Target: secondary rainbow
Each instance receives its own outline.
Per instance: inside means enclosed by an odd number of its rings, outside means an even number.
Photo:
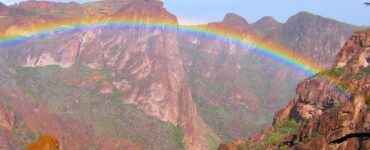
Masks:
[[[230,30],[220,27],[198,26],[192,26],[178,25],[176,22],[163,20],[151,21],[135,21],[135,19],[124,19],[117,17],[106,19],[87,20],[84,18],[67,19],[62,21],[54,21],[24,28],[20,27],[2,34],[0,34],[0,49],[15,45],[28,40],[46,37],[49,35],[72,32],[76,32],[95,29],[125,29],[129,28],[140,29],[157,29],[172,32],[188,34],[210,38],[224,42],[233,43],[234,45],[248,49],[262,56],[267,57],[295,69],[308,75],[313,75],[323,70],[323,69],[300,56],[295,55],[291,50],[282,46],[268,42],[259,38]]]

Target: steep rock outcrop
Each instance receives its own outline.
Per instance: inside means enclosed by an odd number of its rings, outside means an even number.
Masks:
[[[274,126],[259,134],[250,138],[242,144],[237,145],[235,144],[226,144],[220,145],[219,149],[226,149],[228,150],[240,148],[252,148],[258,146],[267,149],[287,148],[294,149],[366,149],[368,142],[365,137],[360,137],[361,133],[368,133],[370,128],[369,123],[369,111],[370,77],[368,64],[364,60],[366,60],[369,46],[368,42],[370,38],[369,29],[355,32],[355,34],[349,38],[339,53],[336,58],[335,68],[325,71],[305,80],[298,85],[294,99],[283,109],[275,115],[274,122]],[[290,125],[283,128],[286,129],[292,128],[292,123],[287,124],[287,120],[294,120],[300,123],[300,127],[287,133],[275,129],[283,124]],[[354,138],[345,138],[350,135],[354,135]],[[268,144],[262,142],[267,140]],[[280,138],[276,138],[279,134]]]
[[[83,32],[78,32],[65,36],[55,35],[48,37],[58,39],[47,42],[30,41],[20,45],[17,49],[23,52],[17,54],[17,50],[9,49],[8,54],[15,64],[19,64],[28,67],[32,67],[56,65],[66,68],[76,64],[82,64],[94,68],[108,68],[113,70],[113,82],[118,90],[124,95],[120,98],[122,102],[136,105],[146,113],[163,121],[178,125],[184,130],[184,137],[183,141],[188,149],[207,149],[207,137],[210,136],[218,140],[217,136],[202,120],[199,116],[192,100],[190,89],[186,82],[186,75],[183,68],[183,63],[178,49],[176,32],[166,32],[160,29],[142,29],[128,28],[124,30],[106,29],[99,29]],[[127,4],[120,9],[111,16],[123,20],[128,19],[132,21],[149,22],[177,23],[176,17],[165,10],[161,1],[153,0],[137,0]]]
[[[365,30],[367,31],[362,31],[355,32],[354,36],[353,36],[345,43],[344,47],[339,53],[336,59],[334,67],[340,68],[341,67],[349,66],[351,69],[351,71],[357,73],[361,66],[362,67],[368,67],[370,62],[370,30]]]
[[[369,132],[369,111],[370,77],[367,64],[363,59],[366,59],[368,51],[369,29],[365,30],[359,31],[349,38],[337,56],[335,66],[336,68],[320,73],[314,77],[307,79],[300,84],[297,88],[296,96],[285,109],[276,114],[274,121],[275,124],[281,124],[283,120],[292,119],[301,122],[301,126],[297,132],[292,134],[298,138],[291,141],[281,140],[268,146],[270,147],[283,146],[298,149],[364,149],[367,143],[366,139],[359,137],[340,140],[351,134],[365,133]],[[342,142],[335,143],[339,140]]]
[[[356,33],[347,40],[343,47],[336,57],[335,69],[325,72],[304,81],[298,85],[296,95],[293,100],[294,106],[290,106],[286,108],[290,110],[289,116],[285,115],[280,115],[287,110],[283,110],[275,116],[276,123],[289,117],[297,120],[299,119],[292,116],[302,117],[300,118],[307,119],[312,118],[316,114],[321,115],[323,111],[333,108],[344,102],[349,101],[353,98],[353,94],[348,92],[357,88],[357,93],[367,93],[368,88],[368,77],[366,73],[358,75],[357,79],[346,78],[345,80],[344,75],[351,77],[351,74],[358,74],[359,69],[369,67],[366,60],[369,52],[369,46],[368,41],[370,38],[370,30],[357,31]]]

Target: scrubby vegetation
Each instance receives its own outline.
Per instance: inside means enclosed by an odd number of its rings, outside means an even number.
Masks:
[[[363,76],[368,75],[370,74],[370,66],[366,67],[361,67],[359,71],[356,73],[355,78],[357,79],[361,79]]]
[[[183,134],[181,128],[176,127],[169,123],[163,122],[146,114],[134,105],[123,104],[120,99],[122,93],[118,90],[114,88],[111,94],[101,94],[97,91],[100,84],[110,84],[113,88],[112,81],[112,71],[107,68],[99,70],[92,69],[81,65],[76,65],[69,68],[63,69],[59,67],[55,66],[32,68],[25,68],[21,67],[17,68],[16,81],[22,92],[31,97],[35,101],[40,101],[48,105],[49,110],[61,117],[59,118],[74,120],[78,120],[86,125],[91,125],[97,136],[107,136],[115,138],[123,138],[135,143],[139,143],[146,149],[185,149],[182,142]],[[103,78],[96,81],[89,78],[93,74],[100,74]],[[26,132],[26,136],[30,139],[34,139],[36,133]],[[83,83],[89,81],[93,84],[81,84]],[[17,140],[17,131],[14,134]]]
[[[367,106],[367,110],[370,111],[370,95],[365,95],[365,102]]]
[[[317,76],[324,77],[339,77],[344,72],[344,68],[334,68],[326,71],[320,72],[322,73],[317,74]]]
[[[268,133],[266,133],[265,137],[262,142],[259,143],[261,144],[255,145],[248,143],[248,142],[238,147],[238,150],[257,150],[264,149],[268,144],[276,148],[274,149],[283,149],[287,147],[281,146],[283,147],[279,147],[279,145],[273,145],[275,144],[279,141],[284,140],[282,139],[286,137],[289,135],[293,134],[299,129],[299,125],[296,121],[292,120],[285,120],[280,124],[275,124]]]

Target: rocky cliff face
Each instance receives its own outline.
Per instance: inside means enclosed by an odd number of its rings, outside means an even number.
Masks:
[[[346,136],[350,134],[368,132],[369,117],[369,97],[370,87],[369,89],[370,80],[368,72],[367,55],[369,52],[369,48],[370,30],[362,30],[364,31],[359,31],[349,38],[339,53],[336,59],[335,69],[336,73],[333,78],[331,74],[328,80],[335,84],[335,88],[331,88],[331,91],[341,89],[342,92],[329,96],[325,93],[321,94],[313,91],[312,94],[316,94],[321,97],[329,97],[327,98],[322,98],[323,102],[329,103],[329,107],[321,109],[324,113],[314,113],[319,111],[320,103],[311,106],[313,107],[313,116],[306,116],[300,112],[309,111],[303,106],[299,111],[296,107],[291,110],[297,110],[298,114],[307,120],[299,131],[298,136],[299,140],[303,140],[304,138],[313,139],[299,143],[296,147],[300,148],[309,147],[323,149],[368,149],[369,141],[363,138],[355,138],[347,139],[342,142],[331,144],[329,143]],[[312,134],[316,132],[320,134],[314,138],[312,138]],[[296,101],[295,106],[299,105],[300,101]],[[324,73],[318,76],[326,75],[331,73]],[[312,98],[307,101],[316,101]],[[297,92],[302,91],[298,89]]]
[[[142,110],[148,114],[163,121],[178,125],[183,129],[185,135],[183,141],[188,149],[206,149],[206,137],[210,136],[218,139],[216,135],[203,122],[197,113],[197,110],[192,100],[191,93],[186,79],[180,54],[177,45],[177,38],[175,33],[166,32],[159,29],[155,30],[142,30],[128,29],[123,31],[109,30],[95,30],[75,33],[66,37],[56,36],[48,42],[42,41],[31,41],[9,49],[8,53],[10,59],[14,59],[13,63],[29,67],[34,67],[54,65],[58,65],[65,68],[70,67],[76,64],[81,64],[98,69],[107,68],[113,71],[113,80],[108,84],[112,84],[124,95],[119,99],[126,104],[135,104]],[[117,11],[114,16],[124,18],[129,16],[137,21],[151,21],[164,20],[175,23],[177,22],[176,17],[166,11],[163,7],[162,2],[153,0],[140,0],[129,3]],[[42,9],[44,4],[32,3],[21,3],[19,7],[24,7]],[[21,54],[17,53],[16,49],[21,50]],[[46,6],[52,2],[45,2]],[[60,9],[58,8],[49,8],[53,10]],[[55,7],[60,4],[58,2]]]
[[[369,50],[368,39],[370,38],[369,33],[370,30],[365,30],[363,31],[359,31],[349,38],[337,56],[334,69],[322,73],[314,77],[308,79],[299,84],[297,88],[297,93],[295,97],[285,110],[281,111],[281,114],[289,114],[291,117],[296,116],[302,118],[295,118],[296,120],[303,119],[310,119],[317,115],[321,115],[324,111],[338,106],[342,103],[350,100],[354,98],[354,94],[353,90],[357,89],[355,93],[360,93],[367,94],[367,76],[364,72],[368,66],[366,59]],[[277,123],[289,116],[278,114],[275,118]],[[357,75],[355,79],[350,79],[353,75]],[[342,77],[347,74],[347,79]],[[286,113],[288,109],[291,113]]]
[[[337,56],[336,61],[334,66],[337,68],[348,66],[353,70],[350,71],[357,72],[362,67],[368,67],[370,61],[369,56],[369,51],[370,43],[369,32],[356,32],[354,36],[351,37],[349,41],[346,42],[344,47]]]
[[[260,144],[263,140],[270,139],[273,134],[280,131],[276,130],[276,125],[280,125],[290,119],[300,123],[300,127],[294,130],[294,132],[286,133],[282,136],[267,144],[265,142],[265,149],[274,149],[279,147],[283,147],[293,149],[368,149],[369,142],[366,138],[360,137],[346,138],[351,135],[357,135],[369,132],[369,104],[370,80],[369,68],[366,60],[369,49],[370,29],[358,31],[348,39],[339,53],[336,58],[335,68],[321,73],[315,76],[305,80],[298,85],[295,98],[288,104],[288,106],[276,114],[274,120],[274,127],[256,136],[257,140],[255,142]],[[237,147],[253,147],[253,138],[237,146],[233,144],[230,146],[224,145],[219,149],[232,149],[232,146]],[[292,128],[288,126],[284,128]]]

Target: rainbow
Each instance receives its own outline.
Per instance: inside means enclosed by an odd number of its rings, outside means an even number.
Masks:
[[[136,21],[140,19],[122,19],[122,17],[110,17],[112,18],[89,20],[82,18],[66,19],[62,21],[51,21],[48,23],[44,23],[29,27],[19,27],[4,33],[0,33],[0,49],[15,45],[28,40],[42,38],[50,35],[62,33],[76,32],[94,29],[127,29],[131,28],[138,29],[158,29],[170,32],[182,33],[210,38],[229,43],[231,42],[236,46],[248,49],[262,56],[267,57],[301,72],[307,75],[311,76],[320,72],[324,69],[303,58],[294,54],[291,50],[280,45],[271,43],[254,36],[246,35],[220,27],[198,26],[190,26],[180,25],[176,22],[163,20],[155,21]]]

